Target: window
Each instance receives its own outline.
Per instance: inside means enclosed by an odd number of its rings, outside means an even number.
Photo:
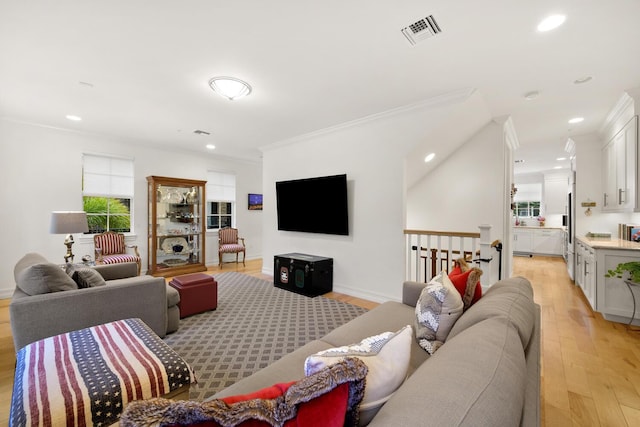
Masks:
[[[133,199],[134,187],[133,160],[131,159],[88,154],[83,154],[83,176],[82,187],[84,212],[87,212],[87,218],[89,226],[89,233],[100,233],[105,231],[126,232],[131,232],[132,217],[131,208]]]
[[[216,230],[226,227],[233,227],[235,223],[235,207],[236,179],[235,175],[231,174],[212,171],[208,171],[207,176],[206,194],[207,202],[207,220],[206,222],[208,230]]]
[[[522,202],[516,202],[516,208],[515,215],[520,218],[525,217],[538,217],[540,214],[540,201],[524,201]]]
[[[514,215],[519,218],[536,217],[541,214],[540,210],[542,197],[542,183],[527,183],[525,184],[516,184],[517,191],[514,197],[514,201],[516,205]]]

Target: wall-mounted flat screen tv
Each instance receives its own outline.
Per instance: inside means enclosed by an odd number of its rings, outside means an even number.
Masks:
[[[346,174],[276,182],[277,214],[278,230],[341,235],[349,235],[348,218],[347,179]]]

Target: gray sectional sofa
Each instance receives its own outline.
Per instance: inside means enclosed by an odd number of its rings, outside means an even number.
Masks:
[[[411,344],[409,369],[407,378],[391,397],[373,416],[369,426],[488,426],[540,426],[540,307],[534,303],[532,286],[525,278],[511,278],[496,283],[487,290],[481,299],[464,312],[452,328],[444,344],[431,356],[419,346],[415,338]],[[306,357],[326,349],[358,343],[363,339],[387,331],[396,331],[415,322],[415,306],[425,283],[405,282],[403,289],[403,302],[386,302],[331,332],[321,339],[309,343],[265,368],[219,392],[209,399],[249,393],[276,383],[298,380],[304,376],[304,365]]]
[[[138,276],[137,266],[135,262],[107,265],[98,265],[92,268],[104,279],[100,284],[79,289],[67,272],[56,264],[50,263],[42,256],[36,253],[29,253],[19,260],[14,269],[16,287],[9,306],[11,327],[16,352],[26,345],[44,338],[109,322],[129,318],[140,318],[157,334],[161,337],[179,328],[179,296],[176,290],[167,285],[164,278],[145,275]]]

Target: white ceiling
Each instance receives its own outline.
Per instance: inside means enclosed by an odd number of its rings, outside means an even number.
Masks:
[[[526,160],[515,172],[550,169],[562,154],[567,137],[597,131],[607,114],[626,89],[640,86],[640,0],[567,0],[549,1],[499,0],[305,1],[297,0],[247,1],[192,0],[187,2],[160,0],[97,0],[17,1],[1,0],[0,5],[0,115],[10,119],[117,136],[143,144],[179,147],[204,154],[260,159],[260,147],[384,111],[424,101],[438,95],[471,88],[482,96],[492,117],[511,115],[522,148],[515,156]],[[216,75],[232,75],[253,85],[251,96],[231,102],[210,91],[207,80]],[[433,14],[443,33],[411,47],[400,29]],[[554,12],[568,15],[565,25],[546,34],[535,31],[539,20]],[[523,94],[537,89],[539,98],[527,102]],[[574,115],[586,118],[580,125],[566,124]],[[64,118],[68,114],[80,115],[84,120],[75,123]],[[586,75],[594,79],[579,86],[573,81]],[[213,154],[204,149],[207,142],[217,145]],[[194,129],[210,132],[211,136],[193,134]]]

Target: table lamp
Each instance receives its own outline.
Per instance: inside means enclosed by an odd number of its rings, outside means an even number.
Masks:
[[[82,233],[89,232],[86,212],[82,211],[53,211],[51,217],[50,234],[67,234],[64,243],[67,247],[67,252],[64,258],[66,263],[73,262],[74,255],[72,252],[72,246],[74,242],[72,233]]]

